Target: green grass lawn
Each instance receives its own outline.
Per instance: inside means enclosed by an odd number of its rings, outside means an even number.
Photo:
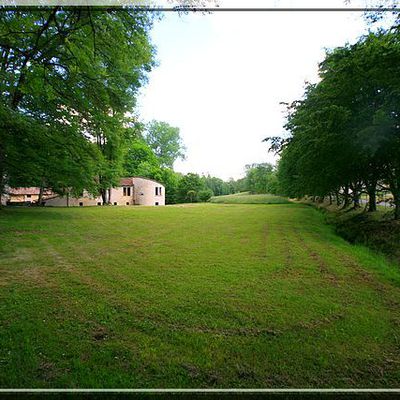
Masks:
[[[323,223],[323,215],[311,207],[299,204],[266,205],[203,204],[191,206],[141,207],[46,208],[7,209],[0,211],[0,387],[156,387],[249,387],[400,387],[400,269],[363,247],[350,245],[333,233],[333,228]]]
[[[210,199],[210,202],[214,203],[233,204],[285,204],[289,203],[288,199],[286,198],[269,194],[253,194],[253,195],[248,192],[239,193],[230,195],[219,196],[215,196]]]

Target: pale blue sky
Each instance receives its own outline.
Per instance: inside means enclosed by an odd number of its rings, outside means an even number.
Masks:
[[[261,142],[264,137],[282,133],[284,121],[283,107],[278,104],[282,101],[288,102],[300,98],[303,92],[305,81],[316,81],[318,64],[324,58],[324,49],[343,45],[348,41],[353,42],[367,30],[361,13],[339,12],[290,13],[220,12],[209,15],[193,14],[181,16],[168,12],[163,20],[156,23],[152,33],[153,42],[157,46],[159,66],[150,73],[149,80],[139,99],[139,115],[145,122],[154,119],[165,121],[179,128],[187,149],[187,160],[175,162],[175,170],[183,172],[209,173],[224,179],[240,177],[243,173],[244,165],[257,162],[274,161],[274,157],[267,153],[267,145]]]

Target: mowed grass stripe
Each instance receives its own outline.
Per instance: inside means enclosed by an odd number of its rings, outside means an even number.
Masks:
[[[351,246],[333,234],[330,228],[322,223],[322,216],[311,208],[295,204],[279,205],[212,205],[153,208],[18,209],[0,211],[0,227],[3,231],[0,260],[0,349],[0,382],[2,387],[341,387],[398,386],[400,381],[398,332],[400,316],[395,300],[399,299],[398,268],[363,248]]]

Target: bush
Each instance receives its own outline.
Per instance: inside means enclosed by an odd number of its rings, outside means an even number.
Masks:
[[[199,200],[202,202],[206,202],[210,200],[210,199],[214,194],[211,189],[207,189],[199,191],[198,196]]]

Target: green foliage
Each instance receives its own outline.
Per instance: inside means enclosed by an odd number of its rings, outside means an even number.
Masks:
[[[188,173],[181,178],[178,184],[177,194],[178,202],[198,202],[198,195],[200,191],[204,188],[201,178],[198,174],[192,173]]]
[[[246,190],[247,190],[255,194],[268,193],[274,193],[273,191],[275,188],[273,183],[275,170],[271,164],[267,163],[258,164],[246,165],[245,174],[246,172],[245,180]]]
[[[212,190],[210,189],[204,189],[199,191],[198,196],[200,202],[205,202],[209,201],[214,194]]]
[[[374,204],[378,185],[389,187],[393,194],[396,207],[396,217],[400,218],[400,117],[399,111],[400,104],[400,32],[396,30],[388,33],[382,32],[368,35],[355,44],[335,49],[327,53],[325,60],[320,65],[320,83],[308,86],[303,100],[295,102],[288,107],[288,121],[286,127],[292,136],[283,142],[280,149],[281,157],[278,174],[280,190],[291,197],[298,197],[307,195],[323,197],[334,194],[336,198],[343,197],[345,206],[350,195],[356,208],[359,204],[360,194],[364,191],[368,192],[372,211],[377,208]]]
[[[3,162],[2,167],[5,172],[8,184],[15,187],[26,186],[51,187],[55,192],[63,194],[67,192],[78,193],[85,189],[92,193],[96,193],[97,187],[94,177],[98,171],[99,165],[102,160],[101,155],[95,145],[89,142],[67,125],[57,127],[40,125],[36,120],[0,106],[0,140],[7,156]]]
[[[168,123],[154,120],[147,124],[144,136],[147,143],[154,152],[162,167],[172,168],[174,162],[178,159],[185,159],[185,148],[179,133],[179,128],[173,127],[168,124]]]
[[[213,195],[218,196],[223,195],[230,194],[232,189],[230,183],[226,182],[219,178],[215,177],[213,177],[208,174],[207,176],[202,176],[203,186],[208,189],[212,191]]]
[[[126,115],[133,110],[137,93],[153,65],[154,50],[149,39],[149,30],[152,24],[152,16],[145,12],[132,9],[105,12],[100,10],[79,8],[74,9],[57,6],[48,9],[7,11],[0,14],[0,101],[6,112],[15,117],[16,113],[27,117],[39,127],[36,132],[44,137],[35,139],[46,142],[47,162],[45,168],[61,177],[69,164],[77,166],[73,157],[79,158],[82,170],[75,174],[70,170],[68,185],[73,189],[82,186],[81,176],[90,173],[92,182],[96,182],[103,195],[107,189],[116,184],[123,170],[123,156],[125,135]],[[23,181],[21,173],[13,178],[14,171],[5,160],[12,159],[16,153],[22,153],[32,142],[30,137],[24,137],[19,143],[14,141],[16,148],[10,149],[7,144],[12,140],[4,140],[0,148],[0,176],[5,177],[11,183],[14,179],[25,185],[43,177],[37,175],[38,169],[43,169],[43,165],[25,169]],[[61,133],[68,136],[65,143],[59,143]],[[98,151],[89,150],[94,142],[97,146]],[[6,182],[1,181],[0,188],[1,192]],[[46,185],[54,184],[46,178]],[[93,163],[98,167],[95,172],[92,167]],[[10,134],[8,129],[2,136]],[[60,147],[66,145],[64,152]],[[88,189],[93,186],[86,183]]]
[[[140,139],[136,139],[130,143],[127,153],[126,153],[124,162],[125,174],[128,176],[144,176],[153,175],[151,177],[157,173],[160,169],[160,161],[149,146],[144,140]]]

